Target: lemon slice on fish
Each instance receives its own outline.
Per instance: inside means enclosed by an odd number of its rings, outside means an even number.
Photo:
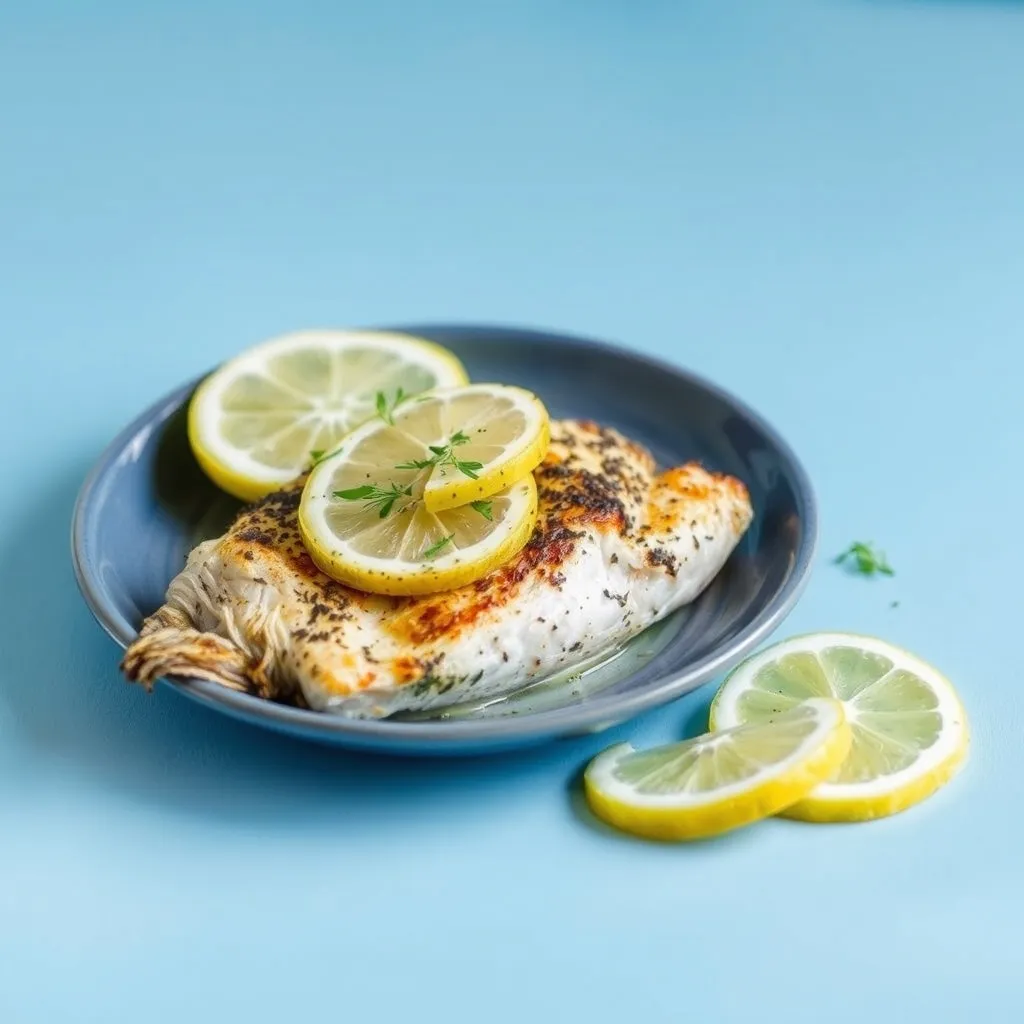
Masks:
[[[311,330],[282,335],[249,349],[208,376],[196,391],[189,406],[188,431],[193,453],[208,476],[221,488],[242,500],[256,500],[297,477],[321,453],[331,450],[348,431],[405,397],[434,388],[463,384],[468,380],[464,367],[452,353],[430,341],[401,334],[375,331]]]
[[[422,447],[415,457],[391,461],[419,468],[424,473],[423,500],[429,511],[440,512],[490,497],[531,473],[545,457],[550,439],[548,412],[538,397],[524,388],[485,383],[433,391],[412,400],[403,401],[376,429],[381,435],[390,424]],[[361,443],[375,451],[377,442],[372,432]]]
[[[928,797],[952,777],[965,758],[968,747],[968,726],[964,709],[952,685],[938,671],[910,653],[880,639],[840,633],[821,633],[798,637],[773,646],[747,660],[729,676],[714,699],[711,712],[711,729],[730,729],[739,725],[763,725],[789,713],[806,701],[826,697],[842,700],[853,736],[850,751],[839,770],[784,813],[788,817],[818,821],[860,821],[897,813]]]
[[[374,475],[375,484],[353,485],[348,473],[336,473],[329,464],[320,463],[307,480],[300,503],[299,528],[306,549],[319,568],[334,579],[365,592],[397,596],[421,595],[456,589],[485,576],[518,554],[530,538],[537,518],[537,489],[532,475],[485,501],[435,513],[428,511],[413,482],[396,475],[386,478]]]
[[[597,816],[619,829],[648,838],[670,840],[707,838],[765,818],[799,801],[838,768],[849,749],[850,735],[841,702],[829,699],[809,700],[766,723],[743,726],[644,751],[636,751],[628,744],[620,744],[599,755],[586,769],[584,781],[588,802]]]
[[[482,385],[427,394],[404,402],[349,434],[336,450],[315,464],[303,489],[298,516],[302,538],[313,560],[328,575],[359,590],[388,595],[417,595],[453,589],[481,578],[515,556],[527,543],[536,523],[538,500],[532,469],[543,455],[535,437],[533,452],[524,460],[525,445],[515,443],[515,430],[526,418],[521,408],[536,416],[539,402],[521,389]],[[427,496],[439,470],[452,470],[474,485],[466,503],[453,507],[432,508]],[[547,424],[546,413],[540,428],[546,449]],[[513,429],[501,420],[514,414]],[[517,475],[506,482],[511,466]],[[506,485],[494,492],[493,482]]]

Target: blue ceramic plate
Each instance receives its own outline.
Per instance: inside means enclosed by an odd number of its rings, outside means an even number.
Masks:
[[[463,706],[440,716],[366,721],[350,720],[261,700],[199,680],[169,680],[173,689],[208,706],[247,721],[310,740],[396,753],[477,753],[603,728],[669,701],[722,673],[764,640],[792,609],[806,579],[816,539],[816,509],[808,479],[790,449],[766,422],[723,391],[676,368],[606,344],[542,332],[484,327],[412,327],[399,328],[450,347],[464,362],[473,379],[519,384],[540,394],[553,416],[595,418],[648,446],[661,464],[674,465],[696,457],[711,469],[731,473],[748,484],[755,511],[754,523],[723,571],[699,600],[643,633],[614,658],[572,679],[555,679],[486,706]],[[207,481],[189,452],[184,415],[194,381],[147,410],[111,444],[83,486],[75,509],[72,543],[76,574],[83,594],[101,625],[123,647],[135,637],[142,619],[161,604],[167,586],[196,542],[223,531],[238,505]]]

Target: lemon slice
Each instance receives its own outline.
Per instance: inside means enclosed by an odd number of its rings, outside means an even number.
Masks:
[[[428,471],[413,467],[397,468],[396,464],[419,460],[423,446],[393,425],[368,424],[349,435],[336,453],[317,464],[306,481],[300,503],[298,521],[304,544],[316,564],[334,579],[366,592],[393,595],[418,595],[453,589],[479,579],[516,555],[528,541],[537,519],[537,490],[533,474],[497,494],[454,509],[431,512],[422,498]]]
[[[438,512],[487,498],[522,479],[540,464],[547,451],[550,438],[548,412],[534,393],[518,387],[484,383],[438,390],[401,403],[387,419],[403,434],[420,444],[420,451],[410,459],[391,459],[392,464],[418,465],[424,473],[423,499],[428,510]],[[372,431],[360,442],[376,453],[378,443]],[[382,433],[389,422],[378,422],[377,433]]]
[[[952,685],[932,667],[906,651],[878,639],[839,633],[823,633],[795,638],[769,648],[746,661],[729,676],[714,699],[711,711],[711,729],[729,729],[741,724],[765,724],[812,698],[833,697],[843,701],[852,734],[851,752],[837,773],[785,813],[788,817],[817,821],[858,821],[897,813],[926,798],[951,778],[964,759],[969,744],[966,714]]]
[[[433,343],[406,335],[369,331],[313,330],[284,335],[255,346],[225,364],[204,380],[190,401],[188,429],[191,445],[199,464],[219,487],[244,500],[255,500],[297,477],[315,459],[313,454],[330,450],[352,428],[394,404],[396,397],[467,382],[465,370],[453,354]]]
[[[850,735],[841,702],[828,699],[809,700],[765,723],[738,727],[646,751],[636,751],[628,744],[616,745],[600,755],[587,767],[584,780],[588,801],[595,814],[619,829],[653,839],[697,839],[719,834],[767,817],[802,799],[840,766],[850,746]]]

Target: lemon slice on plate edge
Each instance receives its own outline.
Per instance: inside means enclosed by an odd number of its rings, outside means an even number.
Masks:
[[[309,466],[315,452],[330,450],[350,429],[392,405],[396,398],[434,388],[464,384],[469,378],[455,355],[435,343],[408,335],[379,331],[337,330],[308,330],[285,334],[252,347],[220,366],[199,385],[189,404],[188,433],[193,452],[204,471],[220,488],[243,500],[255,500],[291,481]]]
[[[810,697],[833,697],[843,701],[853,736],[850,753],[838,773],[782,813],[788,817],[814,821],[862,821],[897,813],[922,801],[951,779],[964,761],[970,744],[966,712],[952,685],[937,670],[914,655],[877,638],[841,633],[821,633],[795,637],[774,645],[747,659],[728,676],[711,704],[710,725],[712,731],[747,723],[765,723]]]
[[[774,814],[804,797],[840,767],[852,741],[841,702],[817,697],[793,707],[769,723],[745,725],[645,751],[636,751],[628,744],[618,744],[596,757],[585,770],[584,783],[589,805],[600,818],[622,830],[648,838],[667,840],[708,838]]]

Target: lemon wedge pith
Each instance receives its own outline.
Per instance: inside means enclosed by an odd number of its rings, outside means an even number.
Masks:
[[[394,333],[370,331],[312,330],[282,335],[249,349],[214,371],[199,385],[189,405],[188,432],[193,452],[204,471],[219,487],[244,500],[255,500],[295,478],[314,460],[315,454],[330,450],[348,431],[377,413],[382,401],[385,409],[399,396],[415,394],[433,388],[464,384],[468,376],[455,355],[427,340]]]
[[[843,701],[853,738],[848,756],[835,773],[783,813],[788,817],[813,821],[860,821],[891,815],[919,803],[946,783],[964,762],[970,742],[965,711],[953,687],[937,670],[908,652],[876,638],[839,633],[825,633],[793,638],[762,651],[733,671],[715,697],[711,711],[711,729],[729,729],[741,724],[766,724],[809,699],[829,697]]]
[[[621,830],[652,839],[671,840],[707,838],[768,817],[802,799],[840,766],[850,746],[850,733],[840,701],[817,698],[793,708],[770,723],[745,726],[646,751],[636,751],[626,743],[613,747],[598,756],[588,767],[583,778],[589,804],[596,815]]]

